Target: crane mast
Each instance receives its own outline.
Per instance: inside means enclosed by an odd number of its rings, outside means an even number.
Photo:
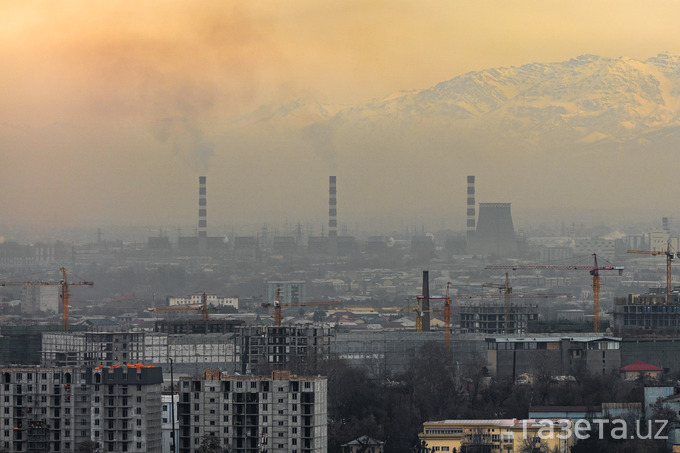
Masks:
[[[588,270],[592,278],[594,318],[594,332],[599,334],[599,307],[600,285],[601,285],[599,272],[605,270],[617,270],[620,276],[625,268],[622,266],[599,266],[597,260],[597,253],[592,254],[594,261],[594,266],[576,265],[490,265],[485,267],[485,269],[505,269],[516,270],[520,269],[531,270]]]
[[[274,326],[282,326],[282,307],[299,306],[322,306],[339,305],[341,302],[333,301],[305,302],[281,303],[281,288],[277,288],[276,297],[274,303],[262,303],[262,307],[269,307],[273,306],[275,311],[274,318]]]
[[[62,278],[60,282],[56,283],[52,282],[40,281],[9,282],[1,283],[0,286],[60,286],[61,288],[62,320],[62,328],[63,332],[68,332],[69,312],[68,314],[69,306],[69,286],[93,286],[94,282],[87,281],[72,283],[68,283],[66,270],[63,266],[59,269],[62,274]]]
[[[670,250],[670,240],[667,244],[667,248],[666,251],[659,251],[637,250],[627,250],[627,253],[642,254],[646,254],[654,256],[665,255],[666,259],[666,299],[665,301],[666,305],[670,305],[671,301],[672,280],[671,263],[674,257],[680,256],[679,252],[674,254]]]

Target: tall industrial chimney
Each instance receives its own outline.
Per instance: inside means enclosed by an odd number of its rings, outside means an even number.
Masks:
[[[431,313],[430,305],[429,282],[429,271],[423,271],[422,284],[423,301],[422,306],[422,331],[430,331],[430,311]]]
[[[475,216],[476,218],[475,209],[475,176],[467,176],[467,232],[470,237],[470,233],[474,233],[476,227],[475,222]]]
[[[328,236],[328,242],[329,252],[333,254],[337,254],[337,209],[336,186],[336,176],[329,176],[329,213]]]
[[[199,214],[198,229],[198,243],[199,253],[204,254],[207,250],[207,219],[206,176],[199,176],[199,209],[198,216]]]

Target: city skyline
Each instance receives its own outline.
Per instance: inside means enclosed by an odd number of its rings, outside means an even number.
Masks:
[[[303,129],[305,148],[297,138],[286,141],[267,124],[249,131],[260,139],[256,143],[234,132],[263,105],[280,106],[301,98],[307,105],[333,106],[366,105],[401,91],[422,90],[472,71],[569,60],[584,54],[645,60],[663,52],[680,53],[673,19],[680,6],[670,1],[644,5],[637,2],[504,3],[489,1],[470,4],[445,2],[348,2],[323,4],[302,0],[280,5],[204,1],[200,5],[172,2],[127,5],[76,1],[59,7],[40,2],[2,5],[0,57],[4,62],[0,138],[3,154],[1,202],[5,208],[0,224],[37,226],[176,225],[195,224],[198,175],[208,176],[208,226],[221,224],[294,223],[316,218],[320,224],[326,220],[328,175],[338,175],[338,223],[350,226],[392,216],[414,224],[434,223],[462,229],[465,221],[465,174],[477,174],[480,202],[512,202],[517,223],[532,209],[530,195],[546,192],[546,177],[533,188],[515,182],[503,167],[522,153],[512,149],[504,159],[489,151],[469,156],[443,154],[438,136],[427,141],[406,137],[411,151],[393,151],[388,146],[352,152],[351,142],[336,150],[334,138],[324,127]],[[530,162],[525,174],[555,172],[564,156]],[[632,201],[657,213],[667,206],[644,203],[657,194],[644,192]],[[612,190],[602,190],[597,198],[621,211],[627,201],[613,199]],[[657,173],[674,162],[653,153],[649,173]],[[613,167],[599,170],[626,169],[629,177],[645,160],[616,162]],[[564,169],[576,172],[588,163],[589,155],[570,159]],[[582,196],[592,182],[593,170],[579,182]],[[569,210],[584,206],[596,213],[603,205],[583,206],[576,200]],[[549,192],[541,202],[550,206]]]

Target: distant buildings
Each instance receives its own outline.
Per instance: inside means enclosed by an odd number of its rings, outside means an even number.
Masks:
[[[206,306],[219,308],[220,307],[231,307],[235,309],[239,309],[239,301],[237,297],[222,297],[212,294],[206,294]],[[171,296],[167,298],[167,306],[171,307],[178,306],[200,306],[203,302],[203,294],[194,294],[194,295],[182,297]]]

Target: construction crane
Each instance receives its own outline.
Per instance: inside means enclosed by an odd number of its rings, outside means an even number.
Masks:
[[[593,266],[579,265],[490,265],[485,267],[485,269],[502,269],[517,270],[521,269],[528,270],[588,270],[593,278],[592,289],[593,287],[594,317],[594,332],[599,334],[599,305],[600,283],[600,271],[609,270],[616,270],[621,276],[624,266],[599,266],[597,260],[597,254],[593,253],[594,262]]]
[[[443,315],[445,327],[445,346],[447,354],[450,350],[451,320],[452,320],[451,303],[451,298],[449,293],[451,284],[451,282],[447,282],[446,289],[446,293],[444,297],[426,297],[423,295],[419,295],[416,297],[417,301],[428,299],[430,300],[439,299],[443,299],[445,303],[443,311]],[[423,311],[420,310],[420,304],[418,304],[416,310],[416,331],[422,331],[422,315]]]
[[[659,251],[637,250],[627,250],[627,253],[642,254],[646,254],[654,256],[665,255],[666,259],[666,302],[665,300],[666,305],[670,305],[671,301],[672,278],[671,271],[671,265],[672,259],[676,257],[680,257],[680,253],[673,254],[670,250],[670,242],[668,242],[666,251]]]
[[[153,307],[148,309],[148,311],[179,311],[196,310],[201,311],[203,320],[209,320],[209,311],[218,311],[218,308],[207,307],[207,296],[205,292],[203,292],[202,297],[202,301],[201,305],[197,306],[193,305],[189,306],[183,306],[159,307],[157,308]]]
[[[490,287],[498,289],[504,291],[504,329],[507,334],[515,330],[510,327],[511,307],[510,299],[510,295],[512,292],[512,287],[510,286],[509,277],[508,273],[506,271],[505,276],[505,281],[504,285],[499,285],[491,283],[485,283],[481,286],[486,287]]]
[[[262,303],[262,307],[274,307],[275,312],[274,323],[275,326],[282,326],[282,307],[299,306],[322,306],[339,305],[341,302],[333,301],[303,302],[282,303],[280,300],[281,296],[281,288],[277,288],[276,297],[274,303]]]
[[[62,328],[64,332],[68,332],[68,321],[69,317],[68,313],[69,305],[69,286],[93,286],[94,282],[84,281],[82,282],[68,283],[66,272],[66,268],[62,267],[59,269],[62,273],[62,279],[59,283],[42,281],[10,282],[1,283],[0,286],[61,286],[62,314]]]

